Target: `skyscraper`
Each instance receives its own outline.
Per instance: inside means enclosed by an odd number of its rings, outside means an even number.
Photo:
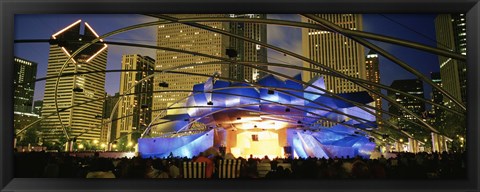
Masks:
[[[425,110],[425,106],[424,102],[393,91],[387,91],[389,97],[395,99],[395,101],[401,105],[414,113],[419,116],[422,116],[422,114]],[[422,81],[415,79],[408,79],[406,80],[397,80],[393,81],[390,87],[407,93],[411,95],[417,96],[423,98],[424,98],[424,94],[423,85]],[[398,107],[389,104],[389,112],[401,116],[399,119],[399,126],[406,129],[413,128],[411,124],[405,122],[400,120],[403,119],[414,120],[414,117]]]
[[[465,14],[440,14],[435,18],[435,23],[437,43],[437,47],[453,51],[461,54],[466,55],[466,21]],[[442,56],[439,56],[440,70],[443,88],[457,99],[466,104],[466,94],[467,86],[466,88],[467,81],[466,77],[467,73],[466,63]],[[446,100],[448,106],[454,107],[452,101]],[[448,99],[445,96],[444,99]]]
[[[178,23],[158,25],[157,45],[161,46],[197,52],[217,56],[226,57],[225,50],[228,46],[228,38],[223,37],[221,34],[215,33]],[[154,88],[155,92],[160,91],[175,90],[179,89],[186,90],[190,90],[193,84],[204,82],[208,77],[168,73],[156,74],[154,80]],[[172,52],[158,49],[155,70],[163,70],[182,65],[191,64],[199,64],[216,61],[216,60],[195,55]],[[166,111],[161,110],[166,108],[171,104],[186,96],[190,93],[182,92],[163,92],[154,94],[153,118],[166,115]],[[211,75],[216,72],[226,73],[225,66],[223,72],[220,64],[203,65],[186,67],[175,71],[179,71]],[[227,29],[229,24],[221,22],[209,22],[207,23],[201,23],[211,27],[221,29]],[[227,15],[215,15],[183,14],[181,15],[173,15],[173,17],[181,18],[206,16],[217,17],[223,17]],[[168,87],[159,86],[160,83],[167,83]]]
[[[14,88],[15,92],[14,93],[14,111],[21,113],[33,113],[33,99],[35,87],[35,82],[37,70],[37,63],[20,58],[14,56],[14,67],[15,71]]]
[[[110,117],[113,111],[113,108],[119,99],[119,93],[115,93],[114,97],[106,94],[108,93],[105,93],[105,101],[103,107],[103,113],[102,120],[103,118],[103,123],[100,141],[102,142],[106,142],[108,138],[107,136],[109,129],[110,124],[105,122],[110,121]],[[116,137],[117,119],[111,122],[110,139],[111,137],[113,141]],[[113,118],[116,119],[117,117],[118,111],[118,107],[117,105],[117,110],[114,111]]]
[[[227,36],[178,23],[161,25],[158,27],[157,44],[161,46],[203,53],[227,58],[226,50],[231,49],[235,50],[237,54],[236,58],[231,58],[240,61],[254,61],[267,62],[267,56],[266,49],[258,45],[231,38]],[[175,71],[179,71],[204,74],[211,76],[217,72],[221,72],[221,76],[236,79],[242,81],[246,80],[251,82],[256,80],[266,74],[255,69],[238,65],[230,65],[211,64],[207,65],[189,66]],[[184,90],[190,90],[194,84],[201,83],[205,81],[207,77],[167,73],[155,75],[154,82],[154,91],[165,91],[177,89]],[[230,23],[224,22],[206,22],[202,24],[215,28],[229,31],[235,34],[261,41],[266,42],[266,26],[263,24],[243,23],[237,22]],[[199,64],[217,61],[213,59],[190,54],[185,54],[160,50],[157,51],[156,70],[163,70],[182,65],[189,64]],[[185,97],[190,93],[184,92],[164,92],[154,94],[153,118],[167,114],[162,110],[177,101],[182,102],[178,100]],[[267,16],[260,14],[243,14],[239,15],[235,14],[177,14],[172,16],[177,18],[200,17],[235,17],[264,18]]]
[[[230,37],[229,47],[234,49],[238,52],[237,61],[250,61],[267,62],[267,49],[259,45],[241,40],[241,39]],[[231,22],[229,26],[230,32],[239,35],[256,40],[266,43],[267,41],[267,30],[265,24],[252,23],[236,22]],[[228,73],[224,76],[231,78],[241,81],[248,80],[246,81],[252,82],[266,75],[266,73],[250,67],[245,67],[241,65],[232,64],[228,66]],[[228,16],[235,18],[266,18],[266,14],[231,14]],[[265,65],[261,65],[260,68],[265,69],[269,68]]]
[[[71,138],[77,138],[79,140],[97,140],[100,138],[101,124],[101,120],[95,117],[102,114],[103,101],[104,97],[105,73],[93,73],[71,76],[61,77],[57,87],[57,102],[60,113],[61,120]],[[84,44],[80,42],[88,42],[98,37],[96,33],[89,24],[85,22],[83,34],[80,34],[82,20],[79,20],[52,35],[52,42],[58,41],[58,45],[51,45],[50,49],[47,72],[47,77],[57,76],[60,70],[71,54]],[[103,43],[93,45],[82,51],[69,61],[63,72],[66,73],[106,70],[107,52],[107,45]],[[46,119],[42,121],[43,134],[46,140],[54,140],[64,136],[63,128],[56,114],[55,102],[54,100],[55,94],[56,78],[51,78],[46,81],[42,114]],[[80,43],[71,43],[75,41]]]
[[[304,28],[302,30],[302,43],[304,55],[305,56],[315,61],[334,69],[339,72],[357,78],[366,79],[365,51],[363,46],[340,34],[328,31],[308,29]],[[359,14],[321,14],[316,16],[318,16],[331,22],[340,27],[353,30],[362,30],[362,16]],[[326,89],[335,93],[345,93],[357,91],[362,91],[363,89],[357,85],[347,80],[331,76],[325,76],[325,81]],[[303,75],[305,81],[308,81],[319,73],[306,72],[304,70]],[[303,66],[307,68],[320,69],[320,68],[310,63],[304,62]],[[309,19],[302,17],[302,22],[315,23],[315,22]]]
[[[144,129],[150,122],[152,113],[153,81],[151,78],[141,82],[140,81],[142,79],[152,74],[155,67],[155,60],[147,56],[143,56],[138,54],[122,55],[122,70],[138,70],[121,73],[120,84],[120,93],[125,95],[119,101],[117,117],[116,138],[123,136],[127,137],[128,141],[136,140]],[[140,82],[137,86],[131,88],[136,82]]]
[[[374,50],[370,50],[367,55],[365,60],[366,72],[366,78],[368,81],[376,83],[380,83],[379,61],[379,59],[378,54],[373,51]],[[375,108],[378,109],[376,114],[377,114],[381,116],[383,114],[382,113],[378,111],[382,109],[382,106],[381,97],[376,94],[371,93],[370,95],[374,100],[375,104]],[[379,92],[381,92],[381,89],[377,87],[373,86],[367,86]],[[377,118],[377,123],[380,128],[382,123],[382,121],[381,123],[382,118]]]
[[[440,130],[443,130],[444,126],[445,116],[444,110],[438,107],[434,106],[432,106],[432,112],[434,116],[434,118],[432,118],[432,125]],[[438,90],[434,88],[432,88],[432,94],[431,98],[432,102],[436,103],[437,104],[442,105],[444,104],[443,100],[443,96],[441,92]],[[441,77],[440,72],[434,72],[436,73],[431,73],[431,80],[435,83],[441,87],[442,87],[442,81]]]

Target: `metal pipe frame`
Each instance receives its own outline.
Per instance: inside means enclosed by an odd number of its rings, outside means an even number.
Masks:
[[[62,75],[64,76],[68,76],[87,73],[96,73],[103,72],[101,73],[112,72],[117,72],[138,71],[144,71],[142,70],[103,70],[99,71],[80,72],[76,73],[66,73]],[[297,91],[314,94],[321,95],[321,94],[314,92],[293,89],[287,88],[279,88],[275,87],[263,86],[256,85],[255,87],[258,88],[273,89],[279,91],[277,90]],[[352,116],[341,112],[331,108],[327,106],[324,106],[332,110],[336,113],[344,115],[349,117],[353,119],[357,118],[357,122],[358,120],[357,116]],[[296,96],[297,95],[293,95],[291,96],[297,97],[301,99],[309,101],[319,105],[323,105],[323,104],[315,102],[311,100]],[[189,75],[196,75],[201,76],[210,77],[209,75],[199,74],[189,73]],[[53,76],[51,77],[40,78],[36,81],[44,80],[52,78],[57,78]],[[79,104],[61,110],[64,110],[77,106],[84,104],[86,102]],[[236,80],[220,77],[218,78],[223,79],[224,79],[232,81]],[[122,97],[126,95],[136,95],[134,94],[123,94],[118,97]],[[176,90],[168,90],[170,91],[164,91],[166,92],[172,92]],[[292,95],[287,92],[286,92],[281,91],[285,94],[287,94]],[[182,72],[174,72],[176,73],[185,74]],[[237,82],[242,83],[246,83],[241,81],[235,81]],[[251,88],[254,86],[247,86],[249,87],[244,87],[247,88]],[[191,90],[187,90],[184,92],[191,92]],[[98,100],[104,100],[104,98],[100,98],[102,99],[95,99]],[[80,137],[83,133],[77,136],[76,137]],[[161,71],[152,71],[155,72],[163,72]],[[179,68],[185,67],[183,66],[179,66]],[[45,117],[44,118],[48,117],[52,115],[50,115]],[[109,118],[112,120],[113,122],[113,118]],[[326,110],[322,108],[321,110]],[[384,111],[387,113],[389,112]],[[170,73],[172,73],[171,70]],[[102,124],[103,125],[107,123]],[[24,128],[25,129],[29,127]],[[239,87],[234,87],[237,88]],[[205,92],[200,92],[203,93]],[[416,122],[411,122],[414,123]],[[421,126],[423,125],[418,125]]]
[[[159,15],[156,17],[163,19],[176,22],[178,23],[182,23],[186,25],[202,29],[215,32],[232,37],[244,40],[249,42],[258,44],[283,53],[287,54],[304,61],[307,62],[336,74],[343,78],[348,79],[348,76],[342,73],[338,72],[331,68],[314,61],[310,59],[284,49],[259,41],[248,38],[238,35],[230,33],[226,31],[214,28],[204,25],[196,23],[189,23],[181,22],[176,18],[164,15]],[[436,133],[440,132],[427,123],[423,121],[420,117],[408,109],[404,108],[404,111],[411,115],[422,123],[426,126],[432,131]],[[277,74],[277,76],[286,77],[283,74],[270,72],[270,74]],[[354,83],[366,89],[370,89],[367,86],[360,84]],[[293,78],[292,81],[296,81]],[[287,76],[286,78],[291,78]],[[311,87],[318,88],[313,86]]]
[[[97,42],[99,39],[104,38],[109,35],[113,35],[113,34],[129,30],[136,28],[145,27],[147,26],[161,23],[162,22],[149,22],[151,23],[146,23],[132,26],[120,29],[106,34],[102,36],[83,46],[79,49],[73,54],[72,55],[64,64],[64,67],[72,57],[77,54],[81,51],[87,47],[91,44]],[[57,83],[63,71],[62,69],[58,76]]]

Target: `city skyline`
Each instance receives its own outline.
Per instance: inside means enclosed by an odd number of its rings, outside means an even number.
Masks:
[[[68,23],[77,18],[83,18],[95,28],[98,34],[103,34],[115,29],[134,24],[158,20],[154,18],[140,15],[67,15],[61,18],[50,15],[41,15],[40,17],[31,15],[21,15],[16,17],[16,39],[48,39],[41,35],[47,32],[50,33],[55,30],[61,29],[61,24],[65,27]],[[390,15],[386,16],[375,14],[364,14],[364,31],[375,32],[414,41],[432,46],[436,46],[436,42],[432,41],[435,37],[433,20],[436,16],[432,14],[426,15]],[[435,72],[439,71],[438,59],[435,55],[393,45],[388,45],[384,43],[378,43],[381,47],[393,52],[403,54],[393,54],[427,75],[431,72]],[[301,47],[299,43],[300,35],[300,29],[269,25],[267,28],[267,39],[270,44],[282,47],[301,54]],[[16,56],[23,57],[39,63],[39,68],[37,77],[44,77],[46,69],[45,58],[45,50],[41,47],[48,47],[47,43],[42,44],[15,44],[15,52]],[[110,46],[107,62],[107,69],[120,69],[120,60],[122,54],[140,54],[153,57],[155,56],[155,51],[146,49],[114,46]],[[381,84],[387,84],[396,79],[406,79],[415,77],[384,58],[380,55]],[[150,28],[136,30],[106,39],[107,41],[130,40],[130,42],[143,42],[151,45],[155,45],[156,39],[155,33],[156,27],[148,27]],[[269,50],[268,55],[269,62],[278,62],[280,61],[299,66],[301,65],[301,61]],[[112,85],[119,81],[120,73],[108,73],[106,76],[106,85]],[[299,20],[300,15],[268,15],[267,18],[294,20]],[[43,93],[44,82],[37,82],[34,100],[41,100]],[[106,92],[110,95],[114,95],[118,90],[118,86],[106,86]],[[30,30],[21,30],[27,27],[38,27],[41,23],[43,27],[38,29],[35,33],[29,32]],[[287,74],[294,76],[297,72],[293,70],[283,70]],[[426,98],[429,98],[430,86],[425,86]],[[408,29],[398,24],[406,23]],[[391,74],[396,74],[397,78],[393,79]],[[110,25],[101,25],[108,21]],[[393,27],[382,27],[388,24]],[[289,41],[285,41],[285,37],[289,37]],[[274,66],[269,69],[277,70]],[[393,30],[398,34],[392,33]],[[55,21],[50,23],[47,21]],[[413,20],[418,21],[413,23]]]

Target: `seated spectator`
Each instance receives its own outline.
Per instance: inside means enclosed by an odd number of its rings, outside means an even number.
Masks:
[[[214,163],[211,159],[207,158],[203,152],[201,152],[198,157],[193,161],[196,162],[205,162],[206,164],[206,178],[212,178],[214,167]]]
[[[175,162],[170,161],[168,162],[169,164],[169,174],[170,178],[179,178],[180,176],[180,170],[176,164]]]

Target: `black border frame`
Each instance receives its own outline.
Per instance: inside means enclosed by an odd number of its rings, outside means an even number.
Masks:
[[[478,165],[479,155],[479,107],[479,75],[480,25],[480,5],[479,0],[332,0],[277,0],[264,0],[260,1],[250,0],[243,1],[227,0],[139,0],[109,0],[105,1],[85,0],[45,0],[41,1],[29,0],[0,0],[0,10],[1,14],[0,25],[0,56],[1,60],[0,69],[0,121],[1,125],[0,138],[0,190],[5,191],[174,191],[220,191],[231,190],[286,191],[379,191],[479,191],[479,176],[480,170]],[[122,179],[106,180],[13,178],[13,146],[13,112],[13,88],[13,66],[9,65],[13,60],[14,14],[80,13],[84,14],[97,13],[161,13],[243,13],[247,12],[256,13],[336,13],[340,12],[371,13],[467,13],[468,65],[468,131],[467,135],[469,179],[465,181],[445,180],[438,181],[396,180],[293,180],[289,181],[251,180],[129,180]]]

